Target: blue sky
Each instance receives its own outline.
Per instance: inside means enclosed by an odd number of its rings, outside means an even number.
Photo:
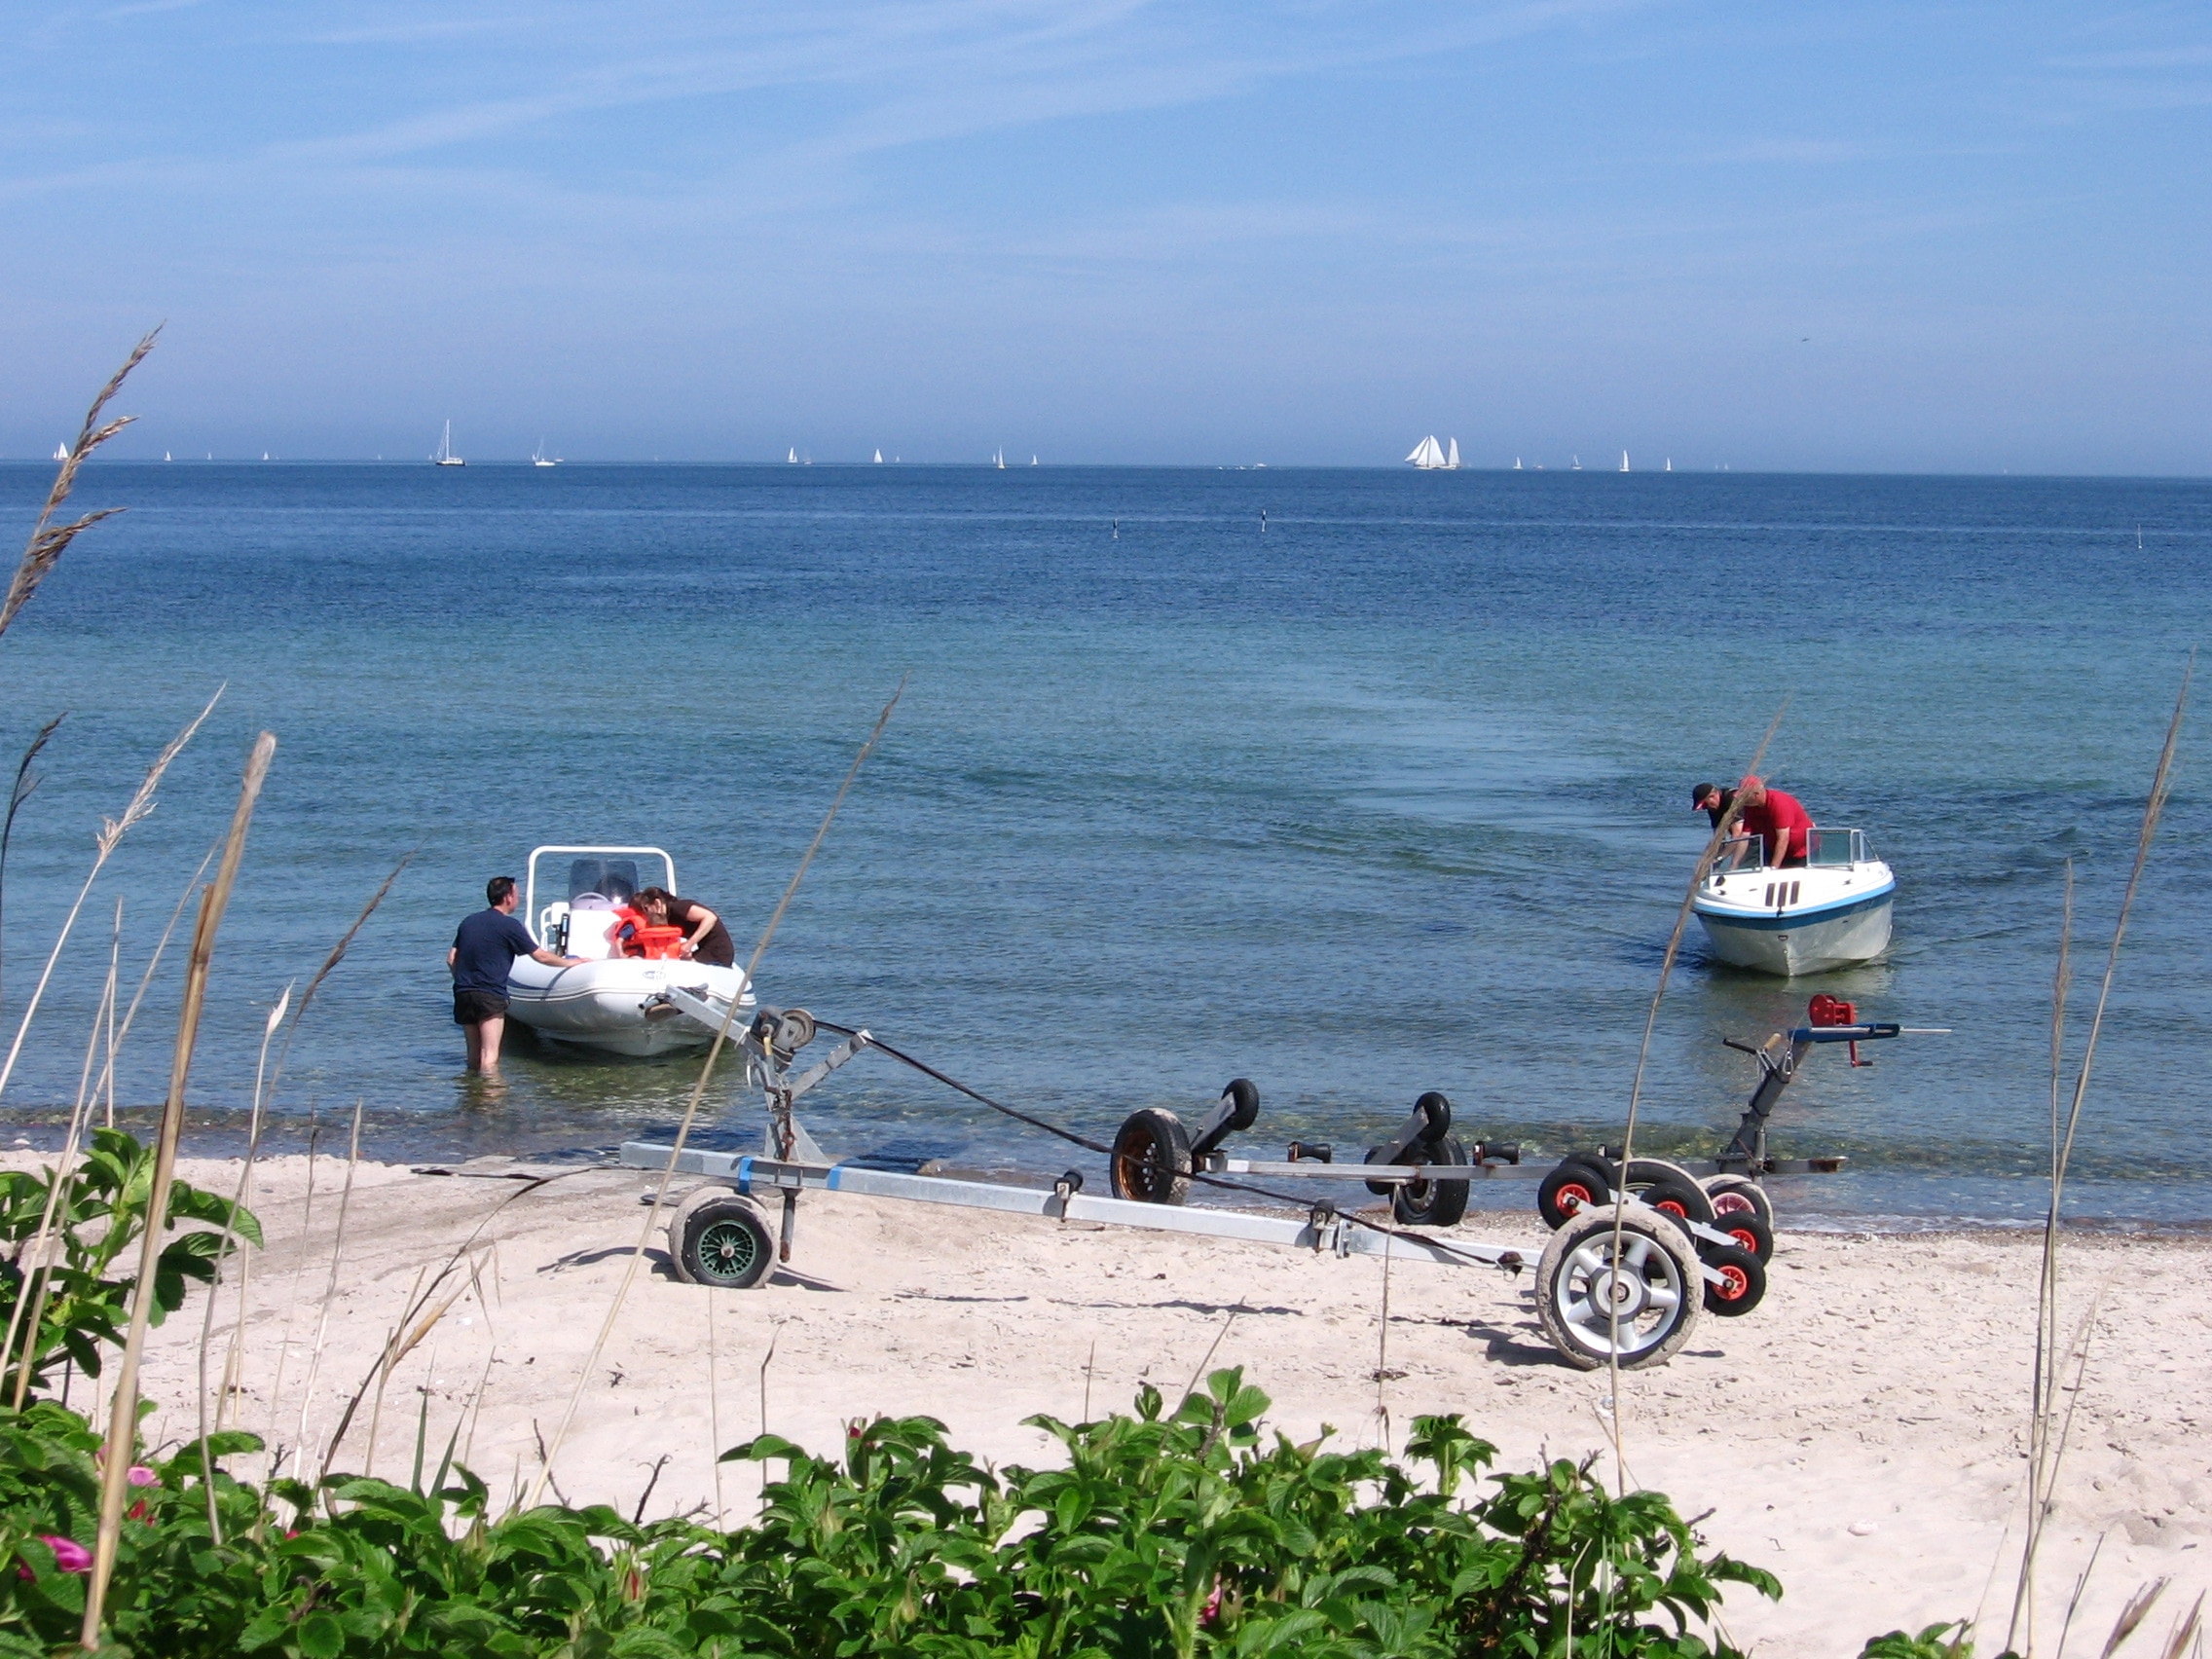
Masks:
[[[62,3],[0,8],[0,455],[49,454],[90,388],[148,322],[169,330],[129,400],[146,419],[118,451],[327,457],[424,455],[447,416],[471,458],[522,457],[540,436],[571,458],[819,459],[977,460],[996,446],[1064,461],[1394,463],[1425,431],[1457,436],[1473,464],[1635,454],[1640,465],[2205,474],[2212,466],[2212,12],[2201,5],[1637,3],[1415,4],[978,0],[424,4]]]

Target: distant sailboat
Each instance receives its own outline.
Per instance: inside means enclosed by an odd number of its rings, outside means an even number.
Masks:
[[[1415,468],[1423,470],[1446,469],[1450,463],[1436,438],[1431,434],[1423,438],[1405,459]]]
[[[546,458],[544,447],[544,441],[541,437],[539,444],[534,453],[532,460],[534,466],[540,467],[551,467],[559,464],[558,460]]]
[[[884,459],[879,447],[873,453],[873,463],[878,465],[883,464]]]
[[[1039,464],[1038,457],[1033,452],[1032,460],[1030,463],[1033,467]]]
[[[169,452],[165,451],[164,461],[168,462],[174,459]]]
[[[1514,470],[1524,470],[1523,462],[1521,458],[1517,456],[1513,467]]]
[[[1628,452],[1624,449],[1619,471],[1626,474],[1631,471]]]
[[[787,462],[794,464],[798,463],[798,458],[794,447],[788,449],[787,459]]]
[[[440,444],[431,460],[434,464],[441,466],[461,466],[465,464],[463,459],[453,454],[451,444],[451,423],[449,418],[445,423]]]
[[[1446,465],[1447,469],[1459,469],[1461,465],[1460,453],[1456,437],[1450,439]]]
[[[1006,464],[1002,448],[994,453],[994,463],[997,469],[1005,469]]]
[[[265,462],[271,461],[271,456],[269,452],[264,452],[261,459]]]
[[[1578,456],[1574,454],[1571,458],[1571,470],[1582,470]]]
[[[1666,460],[1664,471],[1671,473],[1672,467],[1671,457]]]
[[[65,443],[58,443],[53,459],[57,461],[66,461],[70,456],[70,452]]]

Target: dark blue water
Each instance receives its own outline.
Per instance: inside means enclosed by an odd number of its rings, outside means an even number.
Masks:
[[[763,996],[879,1031],[988,1090],[1096,1136],[1140,1104],[1200,1112],[1233,1074],[1262,1085],[1261,1152],[1298,1134],[1362,1147],[1431,1088],[1452,1095],[1463,1125],[1554,1149],[1617,1134],[1645,1005],[1702,828],[1687,784],[1737,773],[1787,695],[1767,770],[1829,825],[1862,826],[1899,872],[1896,950],[1879,967],[1784,984],[1687,958],[1662,1012],[1646,1094],[1650,1143],[1694,1150],[1731,1128],[1752,1069],[1719,1043],[1795,1021],[1816,989],[1950,1035],[1888,1043],[1858,1072],[1823,1051],[1785,1101],[1778,1149],[1849,1154],[1854,1174],[1805,1184],[1799,1206],[1834,1214],[2024,1217],[2047,1148],[2049,987],[2067,860],[2078,872],[2078,1044],[2183,664],[2212,616],[2212,485],[2183,482],[1561,474],[900,468],[116,466],[91,468],[80,502],[131,509],[85,537],[0,645],[9,755],[51,714],[70,711],[18,825],[6,886],[5,1023],[11,1028],[92,849],[156,750],[222,682],[224,701],[99,882],[0,1106],[35,1139],[75,1097],[120,898],[126,996],[192,869],[228,817],[245,741],[266,725],[282,743],[222,945],[193,1093],[202,1145],[232,1145],[267,1005],[309,973],[401,855],[418,857],[308,1016],[278,1103],[293,1135],[366,1102],[369,1151],[388,1157],[601,1147],[673,1116],[689,1064],[580,1060],[518,1045],[501,1090],[465,1083],[441,963],[454,922],[538,842],[652,841],[750,946],[878,708],[903,674],[909,688],[762,967]],[[2116,984],[2078,1159],[2083,1214],[2169,1222],[2212,1219],[2205,956],[2212,838],[2191,732]],[[1061,1168],[1068,1151],[869,1059],[815,1096],[815,1128],[838,1152]],[[159,1099],[175,1011],[166,968],[124,1054],[124,1108]],[[26,529],[47,469],[0,467],[7,520]],[[724,1130],[751,1125],[749,1104],[718,1087]]]

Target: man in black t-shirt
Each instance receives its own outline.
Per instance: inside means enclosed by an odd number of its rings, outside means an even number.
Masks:
[[[488,908],[467,917],[460,924],[446,961],[454,981],[454,1020],[464,1029],[468,1070],[488,1074],[497,1070],[508,1007],[507,981],[514,959],[525,955],[552,967],[579,966],[586,960],[538,947],[523,924],[513,918],[519,896],[515,877],[501,875],[487,882]]]

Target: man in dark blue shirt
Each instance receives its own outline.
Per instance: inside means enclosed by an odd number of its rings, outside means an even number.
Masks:
[[[463,1028],[468,1049],[468,1070],[489,1074],[497,1070],[508,1007],[508,977],[515,958],[526,955],[551,967],[580,966],[585,960],[538,947],[523,924],[513,918],[518,900],[516,879],[502,874],[487,882],[488,909],[469,915],[460,924],[447,959],[454,982],[454,1020]]]

